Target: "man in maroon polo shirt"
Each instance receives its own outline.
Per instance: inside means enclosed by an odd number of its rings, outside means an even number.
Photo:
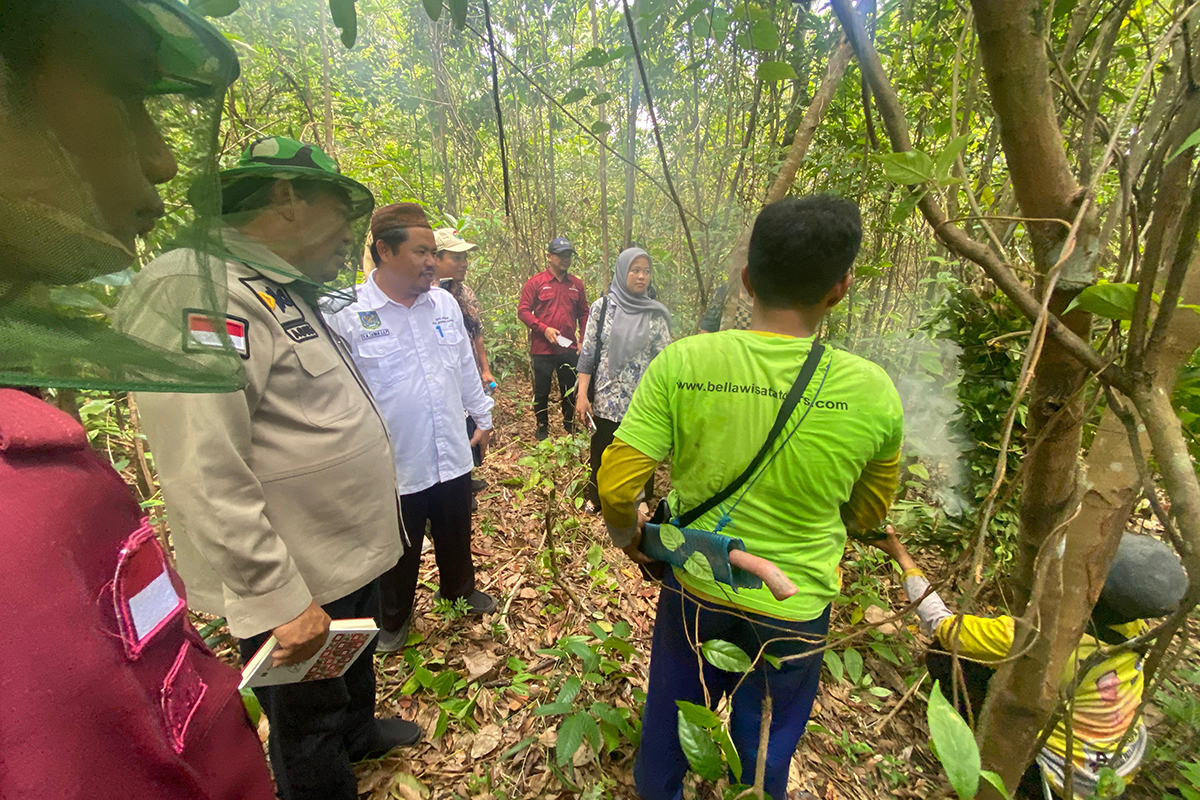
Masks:
[[[518,317],[530,330],[530,341],[534,380],[534,406],[537,423],[537,440],[542,440],[548,437],[548,407],[553,378],[557,374],[565,432],[569,434],[574,431],[575,387],[579,337],[586,328],[589,307],[583,282],[576,276],[568,274],[575,249],[565,237],[557,237],[549,243],[547,251],[547,269],[530,278],[522,289],[518,309]]]

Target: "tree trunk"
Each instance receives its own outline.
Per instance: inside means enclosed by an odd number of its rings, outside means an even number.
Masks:
[[[324,97],[324,149],[332,158],[335,154],[334,145],[334,125],[332,105],[331,76],[331,57],[327,25],[328,10],[323,2],[320,11],[320,28],[322,63],[322,82]]]
[[[846,70],[853,51],[848,41],[843,38],[836,44],[831,52],[821,84],[804,114],[787,155],[767,195],[764,205],[783,199],[794,182],[800,165]],[[753,226],[752,222],[743,228],[731,254],[726,295],[721,327],[727,329],[733,326],[738,307],[749,302],[741,281],[741,273],[746,264],[750,237]]]
[[[602,250],[602,265],[601,270],[603,291],[607,289],[611,281],[610,268],[612,263],[610,253],[609,215],[607,191],[607,151],[603,144],[599,149],[599,182]],[[599,28],[596,0],[589,0],[589,9],[593,47],[600,47]],[[598,66],[593,69],[598,92],[602,94],[606,91],[605,79],[603,67]],[[600,103],[598,120],[602,123],[607,123],[607,103]],[[600,134],[602,142],[607,142],[608,135],[607,132]]]
[[[436,103],[435,145],[438,150],[443,174],[444,212],[456,218],[458,214],[456,182],[452,170],[449,151],[449,134],[447,120],[447,111],[449,103],[449,81],[445,68],[443,57],[442,35],[438,23],[428,20],[431,42],[430,54],[432,71],[434,79],[434,96]]]
[[[545,134],[547,143],[546,150],[547,184],[545,188],[547,199],[548,225],[551,236],[558,236],[556,177],[554,123],[554,109],[547,101],[545,105],[547,117],[547,123]],[[547,42],[549,38],[547,18],[543,15],[541,39],[544,63],[550,64]]]
[[[1041,6],[1026,0],[991,0],[974,4],[981,56],[1015,195],[1023,216],[1064,221],[1027,223],[1040,285],[1058,260],[1069,224],[1076,216],[1082,191],[1071,174],[1053,103],[1044,40],[1044,20]],[[1012,582],[1015,613],[1022,614],[1032,589],[1035,557],[1074,499],[1076,463],[1082,437],[1082,387],[1087,372],[1053,340],[1047,339],[1031,392],[1027,428],[1030,442],[1042,435],[1044,441],[1033,455],[1022,496],[1021,525],[1017,569]],[[1093,281],[1090,249],[1096,237],[1095,214],[1089,214],[1080,233],[1075,254],[1068,260],[1051,300],[1051,312],[1060,313],[1079,292]],[[1090,315],[1078,311],[1061,319],[1082,338],[1088,339]],[[1066,405],[1052,431],[1043,431],[1045,425]]]
[[[621,244],[621,250],[629,246],[633,239],[633,216],[636,188],[634,163],[636,162],[636,123],[639,100],[639,84],[635,67],[631,60],[629,67],[630,90],[626,129],[625,154],[626,161],[625,174],[625,199],[623,223],[623,238]],[[637,4],[635,0],[634,7],[634,18],[637,19]]]

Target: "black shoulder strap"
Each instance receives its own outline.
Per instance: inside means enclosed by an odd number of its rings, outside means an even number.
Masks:
[[[599,364],[601,352],[603,344],[602,335],[602,331],[605,320],[609,299],[608,292],[603,295],[598,324],[596,328],[596,363]]]
[[[814,343],[793,385],[785,398],[773,425],[763,445],[743,472],[732,482],[722,490],[694,509],[679,515],[679,525],[684,528],[723,502],[735,492],[753,475],[791,416],[804,394],[817,368],[825,349],[820,343]]]

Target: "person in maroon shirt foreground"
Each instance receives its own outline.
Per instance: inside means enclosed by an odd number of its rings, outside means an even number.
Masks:
[[[86,432],[76,420],[25,391],[0,387],[0,550],[6,577],[0,584],[0,709],[0,797],[10,800],[53,798],[188,800],[269,800],[275,796],[262,748],[238,693],[239,674],[216,659],[188,620],[184,587],[126,482],[90,448]],[[10,156],[0,180],[0,381],[114,388],[111,371],[90,370],[107,357],[86,347],[104,338],[90,320],[34,310],[37,299],[51,289],[115,271],[131,262],[136,237],[147,232],[164,210],[155,187],[176,175],[176,162],[143,104],[151,96],[186,90],[216,103],[237,73],[236,55],[218,32],[176,0],[23,0],[0,5],[0,142]],[[26,346],[75,335],[77,373],[41,369],[56,353]]]
[[[553,379],[557,376],[561,399],[564,430],[570,435],[574,430],[576,367],[579,353],[578,338],[586,328],[589,307],[583,281],[568,273],[575,250],[567,238],[557,237],[549,243],[547,251],[547,269],[527,280],[521,292],[517,316],[530,330],[530,342],[534,381],[534,407],[537,424],[537,440],[543,440],[549,435],[548,408]]]

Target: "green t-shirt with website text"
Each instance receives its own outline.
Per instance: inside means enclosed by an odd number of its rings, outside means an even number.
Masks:
[[[787,601],[776,601],[766,588],[734,592],[729,587],[676,570],[680,582],[693,591],[777,618],[805,621],[818,617],[838,593],[837,567],[844,549],[846,532],[839,513],[868,460],[885,461],[897,455],[902,441],[903,414],[898,392],[882,368],[862,358],[828,346],[803,397],[754,477],[720,506],[692,523],[690,527],[713,531],[721,517],[745,491],[721,533],[742,539],[749,553],[772,560],[801,590]],[[672,453],[670,506],[675,514],[697,507],[739,476],[762,445],[814,341],[738,330],[687,337],[670,345],[649,364],[616,437],[659,462]]]

